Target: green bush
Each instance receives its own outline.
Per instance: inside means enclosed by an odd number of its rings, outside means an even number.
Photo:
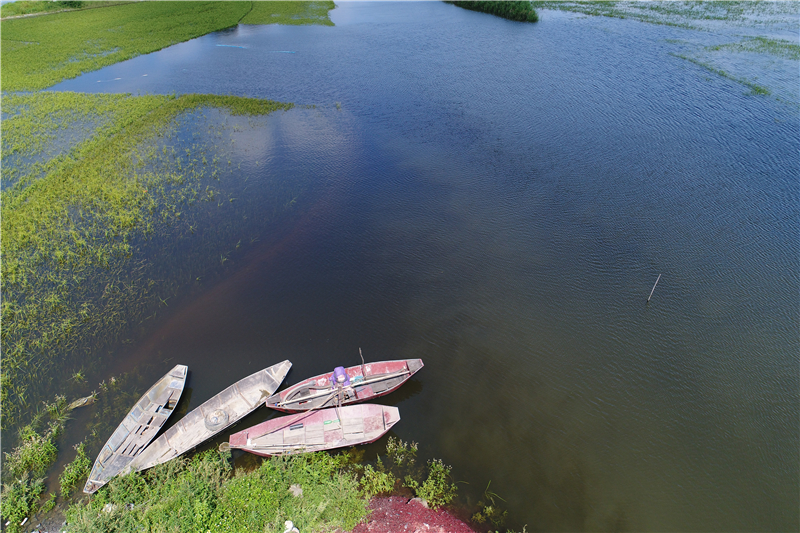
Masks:
[[[365,466],[362,478],[360,479],[359,483],[365,495],[369,498],[378,494],[391,492],[394,488],[396,479],[392,473],[385,470],[382,461],[378,457],[378,465],[376,469],[369,465]]]
[[[429,471],[427,479],[420,485],[417,481],[407,478],[407,485],[414,490],[417,496],[427,502],[430,508],[436,509],[450,503],[455,496],[457,491],[457,486],[449,481],[449,475],[451,470],[450,466],[444,465],[442,461],[438,459],[434,459],[428,462],[428,467]]]
[[[11,533],[15,533],[22,530],[20,525],[26,518],[30,516],[35,509],[37,500],[44,489],[44,479],[31,479],[27,472],[18,479],[10,483],[3,484],[2,492],[0,496],[0,511],[4,520],[10,522],[5,531]]]
[[[82,442],[75,446],[76,452],[76,458],[66,466],[59,479],[61,493],[63,497],[67,497],[72,490],[88,477],[91,467],[91,460],[86,456],[85,449],[85,443]]]
[[[453,1],[452,3],[456,6],[471,10],[483,12],[511,20],[526,22],[537,22],[539,17],[529,1]]]

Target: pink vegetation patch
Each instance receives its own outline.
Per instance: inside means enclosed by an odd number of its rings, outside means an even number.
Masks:
[[[393,496],[388,498],[374,498],[370,501],[369,508],[372,512],[366,522],[358,525],[351,533],[476,533],[467,524],[451,515],[445,510],[432,510],[425,507],[417,500],[410,500],[404,497]]]

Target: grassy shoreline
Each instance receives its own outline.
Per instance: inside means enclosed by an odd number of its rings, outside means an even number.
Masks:
[[[28,18],[6,19],[2,21],[2,71],[0,82],[3,92],[41,90],[67,79],[144,54],[239,24],[317,24],[332,25],[327,12],[335,7],[332,1],[320,2],[263,2],[235,1],[223,2],[166,1],[162,2],[138,2],[110,5],[103,8],[66,11]]]

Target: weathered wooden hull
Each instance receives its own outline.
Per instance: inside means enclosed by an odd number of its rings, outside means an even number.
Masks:
[[[313,452],[351,446],[373,442],[381,437],[393,427],[400,419],[399,408],[374,404],[360,404],[341,407],[304,412],[272,419],[232,435],[229,439],[229,444],[232,449],[240,449],[257,455],[268,456]]]
[[[370,400],[393,392],[424,366],[421,359],[408,359],[377,362],[367,364],[363,365],[352,366],[346,369],[351,385],[342,389],[341,406]],[[338,401],[330,380],[333,373],[329,372],[303,381],[269,397],[266,402],[267,407],[285,412],[291,413],[336,406]]]
[[[237,422],[256,408],[279,387],[291,367],[291,363],[287,360],[259,371],[237,382],[224,390],[189,413],[157,439],[128,466],[128,471],[137,471],[147,469],[170,460],[192,449]]]
[[[139,400],[126,416],[100,451],[84,488],[85,493],[92,494],[123,470],[146,449],[173,411],[183,391],[189,368],[184,365],[176,365],[173,369],[152,386]]]

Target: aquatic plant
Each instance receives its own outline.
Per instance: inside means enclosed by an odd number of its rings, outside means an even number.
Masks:
[[[511,20],[525,22],[538,22],[538,16],[530,1],[487,1],[467,0],[465,1],[456,1],[448,2],[462,8],[486,13]]]
[[[74,460],[66,465],[64,470],[59,477],[60,490],[63,497],[67,497],[70,493],[75,488],[89,476],[92,463],[85,453],[86,445],[84,441],[74,446],[76,452],[76,456]]]
[[[9,117],[4,122],[3,150],[12,153],[37,153],[38,144],[25,142],[27,132],[44,127],[32,125],[29,116],[41,116],[40,106],[63,113],[76,101],[89,100],[75,107],[80,110],[91,107],[90,102],[119,107],[93,134],[51,165],[42,177],[21,176],[15,184],[1,193],[2,229],[0,280],[4,296],[1,309],[3,322],[2,425],[8,427],[28,405],[28,390],[35,383],[46,389],[50,383],[45,378],[55,362],[89,342],[96,343],[90,353],[96,353],[118,341],[130,327],[145,319],[168,296],[155,291],[173,290],[154,280],[166,278],[148,271],[149,264],[141,255],[148,236],[182,225],[187,216],[183,206],[199,205],[199,182],[218,170],[215,155],[202,162],[203,154],[193,154],[185,163],[170,149],[156,154],[157,140],[167,138],[177,116],[190,111],[211,108],[223,109],[230,115],[262,115],[292,106],[264,100],[217,96],[145,97],[76,95],[68,93],[39,93],[7,97]],[[89,368],[87,361],[75,361],[74,366]],[[58,127],[58,120],[50,123],[50,129]],[[79,120],[88,115],[77,111]]]
[[[23,427],[19,432],[19,444],[10,452],[4,454],[2,474],[3,481],[0,501],[2,517],[9,522],[8,531],[20,531],[20,524],[36,510],[36,503],[44,489],[43,475],[56,459],[57,453],[55,442],[62,430],[66,421],[66,398],[57,396],[53,402],[44,404],[44,409],[39,410],[29,425]],[[45,416],[50,418],[49,423],[45,423]]]
[[[369,498],[378,494],[385,493],[389,493],[394,490],[396,479],[391,471],[387,471],[379,456],[376,463],[378,464],[374,468],[370,465],[364,465],[363,474],[359,482],[361,488],[365,495]]]
[[[426,479],[421,483],[416,479],[410,476],[406,476],[404,485],[414,491],[418,497],[426,501],[429,507],[435,509],[446,505],[452,501],[457,492],[457,486],[449,480],[451,467],[444,464],[440,459],[433,459],[428,462],[428,474]]]
[[[280,24],[291,25],[314,24],[334,26],[329,17],[329,10],[335,9],[334,1],[326,0],[324,1],[285,1],[253,2],[252,9],[241,19],[240,24]]]

